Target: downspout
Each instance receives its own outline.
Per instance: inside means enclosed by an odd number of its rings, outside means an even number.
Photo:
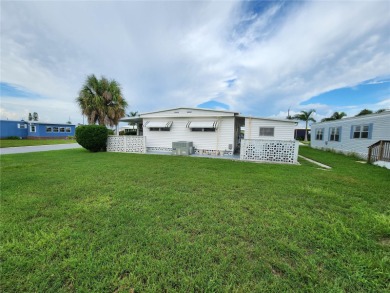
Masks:
[[[216,147],[217,155],[219,155],[219,143],[220,129],[221,121],[221,117],[216,117],[218,118],[217,122],[218,120],[217,128],[218,126],[217,131],[217,143]]]
[[[248,134],[248,139],[251,139],[251,133],[252,121],[252,117],[249,117],[248,120],[248,132],[249,136]]]

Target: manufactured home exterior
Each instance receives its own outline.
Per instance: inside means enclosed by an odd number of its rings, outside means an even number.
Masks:
[[[240,128],[235,123],[235,117],[238,113],[226,111],[219,111],[189,108],[177,108],[173,109],[141,114],[143,129],[143,135],[146,136],[147,151],[172,151],[172,143],[178,141],[192,141],[195,153],[220,155],[223,154],[233,154],[234,149],[237,145],[238,139],[235,139],[235,128]]]
[[[368,154],[368,147],[380,140],[390,140],[390,111],[386,111],[378,114],[372,114],[349,118],[312,124],[311,129],[311,145],[313,148],[333,150],[347,154],[354,154],[362,158],[366,159]]]
[[[245,117],[245,139],[263,139],[286,140],[294,140],[294,129],[297,122],[289,120],[284,120],[268,118],[261,118]]]
[[[26,122],[22,120],[18,121],[8,120],[0,120],[0,138],[17,137],[23,138],[27,138],[28,134],[28,122]]]
[[[15,137],[19,137],[23,139],[27,138],[31,139],[54,138],[65,138],[75,135],[75,125],[71,124],[53,123],[48,123],[32,121],[22,121],[0,120],[0,138]]]
[[[284,120],[264,118],[240,116],[238,112],[206,109],[190,108],[176,108],[165,110],[140,114],[138,118],[127,118],[120,120],[124,122],[137,122],[138,135],[143,135],[146,139],[146,145],[147,151],[153,151],[172,152],[172,143],[180,141],[192,141],[195,154],[217,155],[232,155],[239,150],[241,139],[255,140],[284,140],[282,141],[294,140],[294,129],[296,122],[289,120]],[[244,138],[241,132],[245,133]]]

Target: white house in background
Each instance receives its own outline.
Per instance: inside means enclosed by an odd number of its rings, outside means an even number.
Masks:
[[[138,126],[138,135],[146,136],[146,151],[153,151],[172,152],[172,143],[180,141],[185,141],[192,142],[195,154],[224,155],[232,155],[240,150],[240,143],[242,139],[249,140],[294,141],[294,130],[296,122],[289,120],[285,120],[266,118],[249,117],[241,116],[238,112],[193,108],[176,108],[161,111],[142,113],[137,118],[131,117],[122,119],[121,122],[136,122]]]
[[[311,146],[315,148],[333,150],[345,153],[353,153],[366,160],[368,153],[368,147],[373,144],[381,140],[390,140],[390,111],[386,111],[378,114],[372,114],[319,123],[315,123],[311,125]]]

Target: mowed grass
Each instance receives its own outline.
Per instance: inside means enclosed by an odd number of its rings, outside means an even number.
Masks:
[[[321,170],[311,163],[301,160],[302,166],[252,163],[215,159],[115,153],[90,153],[82,149],[1,156],[1,292],[230,292],[388,292],[390,288],[390,220],[389,209],[390,171],[379,167],[357,163],[353,158],[301,147],[301,154],[334,167],[331,171]]]
[[[16,147],[27,146],[49,145],[60,144],[65,144],[76,143],[76,139],[20,139],[22,140],[14,139],[0,139],[0,148]]]

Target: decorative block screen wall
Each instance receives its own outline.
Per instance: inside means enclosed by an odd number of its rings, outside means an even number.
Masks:
[[[107,142],[107,152],[118,152],[139,153],[146,153],[146,137],[142,136],[135,136],[124,135],[120,136],[109,136]]]
[[[297,141],[270,140],[251,139],[242,139],[241,142],[240,159],[250,161],[259,161],[272,162],[285,163],[296,164],[297,162],[299,145]]]

